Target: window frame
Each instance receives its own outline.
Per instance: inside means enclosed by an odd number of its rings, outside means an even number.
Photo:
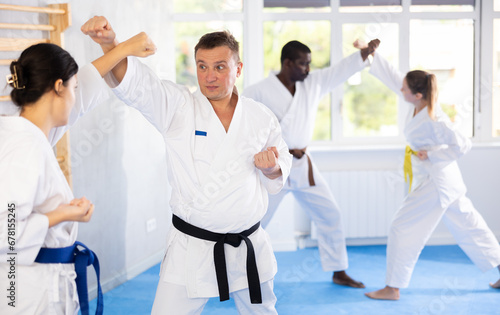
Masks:
[[[480,61],[480,78],[477,82],[477,88],[479,92],[477,98],[473,101],[478,104],[477,113],[475,110],[475,123],[477,123],[477,138],[473,139],[478,142],[500,142],[500,136],[496,137],[493,136],[493,97],[492,93],[493,83],[493,53],[493,35],[494,19],[500,19],[500,11],[494,11],[494,1],[481,1],[481,24],[480,37],[485,39],[481,41],[481,49],[478,54]]]

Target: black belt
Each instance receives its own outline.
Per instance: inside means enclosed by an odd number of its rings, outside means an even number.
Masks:
[[[248,237],[260,227],[260,221],[251,227],[251,228],[240,233],[229,233],[225,234],[212,232],[192,225],[184,221],[174,214],[172,221],[175,228],[186,234],[201,239],[216,242],[214,249],[214,261],[220,300],[221,301],[229,300],[229,286],[228,282],[224,248],[224,243],[229,244],[234,247],[238,247],[243,239],[247,247],[247,260],[246,265],[250,299],[252,304],[261,304],[262,300],[260,282],[253,245]]]

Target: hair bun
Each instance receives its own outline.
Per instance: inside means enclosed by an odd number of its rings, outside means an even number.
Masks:
[[[31,104],[35,103],[47,92],[54,90],[54,85],[57,80],[61,79],[63,84],[78,72],[78,66],[69,53],[55,44],[43,43],[30,46],[23,51],[17,60],[11,63],[10,68],[11,75],[7,77],[8,82],[13,88],[10,94],[12,100],[16,105],[21,107],[27,104]]]

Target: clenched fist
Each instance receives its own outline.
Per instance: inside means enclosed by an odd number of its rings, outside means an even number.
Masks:
[[[271,179],[275,179],[282,175],[281,169],[278,163],[279,154],[276,147],[270,147],[266,150],[255,154],[254,159],[255,166],[267,177]]]

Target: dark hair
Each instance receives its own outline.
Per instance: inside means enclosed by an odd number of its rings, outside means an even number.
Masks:
[[[78,65],[68,52],[55,44],[41,43],[29,47],[22,52],[18,60],[11,63],[10,70],[14,80],[17,76],[17,81],[9,83],[14,88],[11,92],[11,98],[14,103],[20,107],[38,101],[43,94],[53,89],[56,81],[60,79],[65,83],[78,72]]]
[[[217,47],[226,46],[230,49],[237,58],[237,61],[240,61],[239,52],[239,44],[231,33],[227,31],[219,31],[217,32],[207,33],[200,38],[199,41],[195,47],[194,51],[196,56],[197,51],[200,49],[212,49]]]
[[[406,77],[406,81],[410,90],[414,94],[418,93],[422,94],[422,97],[426,102],[428,109],[429,116],[434,119],[434,114],[435,104],[437,101],[438,89],[437,84],[437,80],[435,75],[421,70],[415,70],[407,73]]]
[[[283,64],[284,60],[287,59],[293,61],[299,58],[299,52],[306,53],[311,53],[311,51],[308,46],[298,41],[294,40],[293,40],[284,45],[281,52],[281,63]]]

